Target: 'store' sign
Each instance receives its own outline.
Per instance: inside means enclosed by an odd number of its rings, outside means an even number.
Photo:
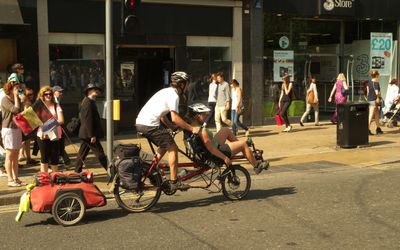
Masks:
[[[355,0],[320,0],[318,1],[319,5],[318,7],[319,13],[317,14],[322,15],[339,15],[343,16],[343,15],[347,16],[354,15],[355,13]]]

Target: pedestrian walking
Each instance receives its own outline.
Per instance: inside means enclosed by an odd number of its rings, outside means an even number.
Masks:
[[[368,122],[370,128],[372,121],[372,119],[374,119],[376,126],[376,134],[378,135],[383,133],[383,132],[380,127],[379,118],[380,114],[380,108],[382,104],[382,100],[381,96],[379,80],[379,72],[376,70],[371,70],[370,72],[371,80],[369,81],[368,82],[366,90],[367,90],[367,100],[369,104],[369,118]],[[373,134],[369,128],[369,135],[373,135]]]
[[[318,93],[316,83],[316,79],[313,75],[309,80],[309,83],[307,91],[306,104],[306,109],[305,113],[302,116],[300,120],[300,125],[304,127],[304,122],[306,118],[309,114],[312,108],[314,109],[315,119],[315,126],[319,126],[319,104]]]
[[[238,81],[236,79],[232,79],[230,83],[231,83],[231,92],[232,100],[231,111],[232,131],[233,135],[237,136],[238,127],[239,127],[245,130],[245,136],[249,137],[249,128],[243,124],[240,120],[240,116],[243,115],[244,110],[243,99],[243,93]]]
[[[26,184],[19,179],[18,159],[19,153],[22,143],[22,132],[13,121],[13,117],[17,114],[21,112],[21,101],[19,93],[19,83],[15,81],[9,81],[4,85],[3,89],[6,95],[3,98],[1,102],[2,118],[2,129],[1,131],[4,148],[6,152],[5,161],[5,167],[7,174],[9,187],[19,187]]]
[[[52,172],[58,172],[58,167],[60,152],[59,148],[60,140],[62,133],[61,125],[64,123],[64,118],[63,111],[60,105],[57,104],[54,99],[54,94],[52,88],[49,86],[45,86],[40,89],[38,95],[37,100],[42,101],[46,108],[50,113],[52,117],[56,120],[57,126],[48,126],[50,127],[54,127],[50,130],[45,129],[47,123],[54,119],[52,118],[39,127],[37,133],[37,141],[39,149],[41,155],[40,166],[40,172],[48,172],[48,168],[50,164]],[[45,115],[41,111],[39,115]],[[41,120],[45,120],[43,117],[39,117]]]
[[[65,150],[65,133],[62,133],[60,141],[60,155],[62,158],[64,164],[66,165],[70,165],[70,159],[66,151]],[[63,88],[57,85],[53,87],[54,97],[55,102],[62,107],[60,103],[63,95]]]
[[[228,118],[227,116],[227,112],[230,108],[230,90],[229,85],[224,79],[224,75],[221,71],[216,74],[217,92],[217,98],[215,110],[215,120],[217,133],[221,128],[223,123],[230,127],[232,126],[231,122]]]
[[[216,108],[218,86],[216,80],[217,82],[217,78],[215,73],[212,73],[209,79],[209,89],[208,102],[208,106],[211,111],[208,116],[206,120],[206,123],[209,123],[210,119],[211,121],[212,116],[215,116],[215,106]]]
[[[290,75],[286,74],[282,77],[283,82],[282,84],[280,97],[279,101],[279,105],[280,115],[285,122],[285,126],[286,128],[282,131],[285,132],[289,132],[292,130],[292,126],[290,124],[288,116],[288,110],[290,106],[291,102],[291,94],[293,86],[291,82],[290,81]]]
[[[346,103],[347,99],[346,91],[348,90],[348,85],[346,81],[346,79],[343,73],[339,73],[339,74],[329,96],[328,101],[328,102],[332,102],[332,96],[335,95],[335,99],[336,107],[335,111],[331,118],[331,123],[336,123],[337,121],[337,105],[340,104]]]
[[[85,91],[85,96],[81,103],[81,109],[80,107],[79,117],[81,125],[79,130],[78,137],[80,138],[81,144],[78,154],[77,159],[77,163],[75,168],[75,172],[79,173],[82,171],[83,163],[87,156],[90,149],[95,154],[103,168],[107,171],[107,157],[104,152],[103,148],[99,140],[104,137],[104,134],[100,124],[101,124],[100,115],[97,108],[96,103],[96,98],[101,94],[101,89],[91,82],[87,87]]]

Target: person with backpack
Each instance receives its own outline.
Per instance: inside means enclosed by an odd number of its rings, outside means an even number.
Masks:
[[[103,168],[107,171],[108,167],[107,166],[108,159],[100,142],[100,139],[104,137],[104,133],[101,127],[101,122],[100,115],[97,108],[96,103],[96,98],[101,94],[101,89],[93,83],[89,83],[85,91],[85,96],[82,101],[79,114],[80,126],[78,136],[80,138],[81,144],[80,148],[78,152],[77,161],[75,168],[75,172],[78,173],[82,172],[83,165],[86,158],[90,149],[95,154]]]

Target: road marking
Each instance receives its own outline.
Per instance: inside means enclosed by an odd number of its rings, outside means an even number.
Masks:
[[[15,212],[13,213],[18,213],[19,207],[19,205],[10,205],[8,206],[0,206],[0,214],[8,213]]]

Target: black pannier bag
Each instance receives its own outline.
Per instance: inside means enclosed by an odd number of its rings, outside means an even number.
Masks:
[[[137,157],[139,156],[140,150],[141,150],[140,145],[136,144],[118,144],[114,149],[114,157],[117,159],[121,159]]]
[[[135,190],[140,182],[143,162],[140,157],[132,157],[134,158],[129,158],[121,159],[116,161],[115,164],[121,184],[122,187],[129,190]]]

